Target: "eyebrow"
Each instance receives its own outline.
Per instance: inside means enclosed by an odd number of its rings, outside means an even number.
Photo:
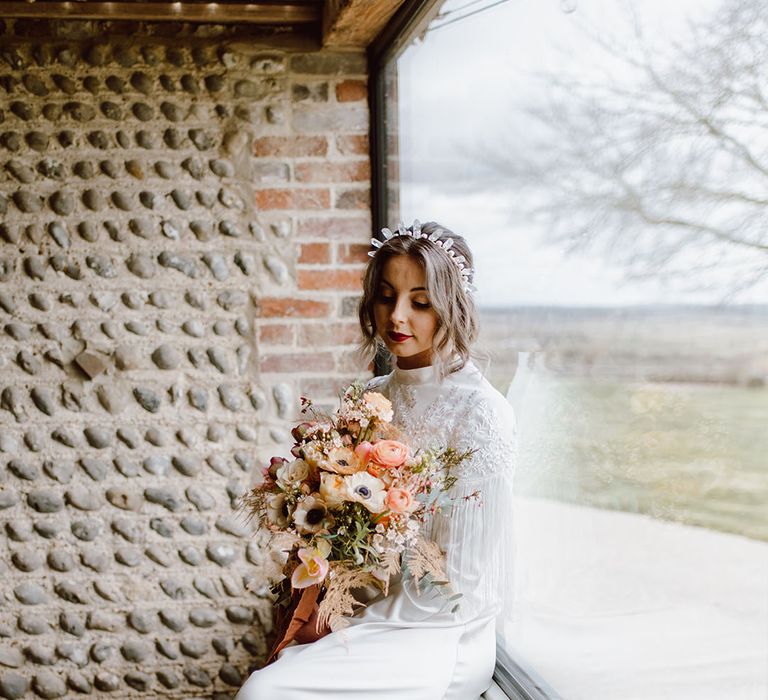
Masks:
[[[425,287],[415,287],[417,288],[413,288],[409,291],[413,292],[416,291],[427,291]],[[394,290],[394,286],[386,280],[382,278],[381,282],[382,282]]]

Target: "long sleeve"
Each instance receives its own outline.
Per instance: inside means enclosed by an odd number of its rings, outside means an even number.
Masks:
[[[458,615],[465,619],[488,615],[498,615],[500,623],[511,618],[514,589],[512,583],[514,553],[513,548],[513,479],[517,454],[514,411],[501,395],[475,395],[455,427],[452,445],[459,450],[474,449],[474,453],[460,468],[459,478],[451,493],[454,505],[450,513],[436,515],[432,522],[430,536],[445,550],[447,574],[454,588],[462,594]]]

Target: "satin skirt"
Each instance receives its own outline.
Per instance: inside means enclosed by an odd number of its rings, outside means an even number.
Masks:
[[[419,595],[410,587],[397,582],[391,588],[390,595],[371,604],[350,620],[351,626],[308,644],[292,644],[286,647],[272,664],[251,674],[237,695],[235,700],[392,700],[477,700],[490,685],[495,663],[495,617],[482,617],[461,621],[456,615],[438,610],[436,602]]]

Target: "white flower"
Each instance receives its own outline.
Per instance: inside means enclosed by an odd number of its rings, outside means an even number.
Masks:
[[[297,459],[293,461],[285,463],[276,470],[276,481],[279,487],[283,489],[287,489],[294,485],[298,484],[309,476],[309,464],[302,459]]]
[[[323,470],[344,475],[352,474],[361,470],[364,468],[355,452],[348,447],[335,447],[330,450],[327,458],[320,460],[316,465]]]
[[[323,451],[318,442],[315,441],[306,443],[301,446],[301,452],[306,462],[315,468],[321,460],[326,459]]]
[[[350,499],[363,504],[371,513],[382,513],[385,509],[384,501],[386,494],[386,488],[384,482],[365,471],[362,471],[345,477],[346,486]]]
[[[331,508],[338,508],[344,501],[351,500],[350,498],[345,479],[337,474],[322,472],[320,476],[321,481],[319,489],[319,493],[326,503]]]
[[[268,496],[267,501],[267,517],[271,523],[279,527],[287,527],[289,514],[285,494],[278,493]]]
[[[293,515],[294,522],[299,533],[306,534],[313,534],[318,532],[332,522],[333,518],[329,515],[327,506],[324,500],[317,494],[312,494],[307,496],[299,502]]]

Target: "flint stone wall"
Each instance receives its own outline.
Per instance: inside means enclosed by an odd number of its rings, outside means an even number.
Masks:
[[[359,140],[367,130],[363,54],[316,54],[250,43],[191,37],[162,38],[138,31],[133,37],[99,37],[98,26],[85,23],[47,34],[37,23],[8,23],[0,37],[0,571],[0,697],[232,697],[250,668],[263,660],[272,626],[264,579],[271,557],[236,511],[258,465],[286,435],[286,421],[296,418],[297,372],[321,382],[354,370],[336,346],[352,343],[354,300],[364,246],[350,252],[350,241],[367,239],[367,156],[357,143],[356,174],[327,172],[334,131]],[[333,209],[347,225],[343,261],[328,247],[326,231],[340,228],[322,214]],[[262,332],[274,349],[267,358],[258,340],[263,304],[269,308]],[[331,363],[312,364],[312,342],[324,344]],[[312,184],[354,178],[352,187],[312,189]],[[338,261],[349,265],[338,287],[328,277]],[[303,157],[304,183],[293,190],[297,157]],[[317,324],[302,326],[302,316],[323,322],[325,338]],[[336,319],[331,338],[325,316]]]

